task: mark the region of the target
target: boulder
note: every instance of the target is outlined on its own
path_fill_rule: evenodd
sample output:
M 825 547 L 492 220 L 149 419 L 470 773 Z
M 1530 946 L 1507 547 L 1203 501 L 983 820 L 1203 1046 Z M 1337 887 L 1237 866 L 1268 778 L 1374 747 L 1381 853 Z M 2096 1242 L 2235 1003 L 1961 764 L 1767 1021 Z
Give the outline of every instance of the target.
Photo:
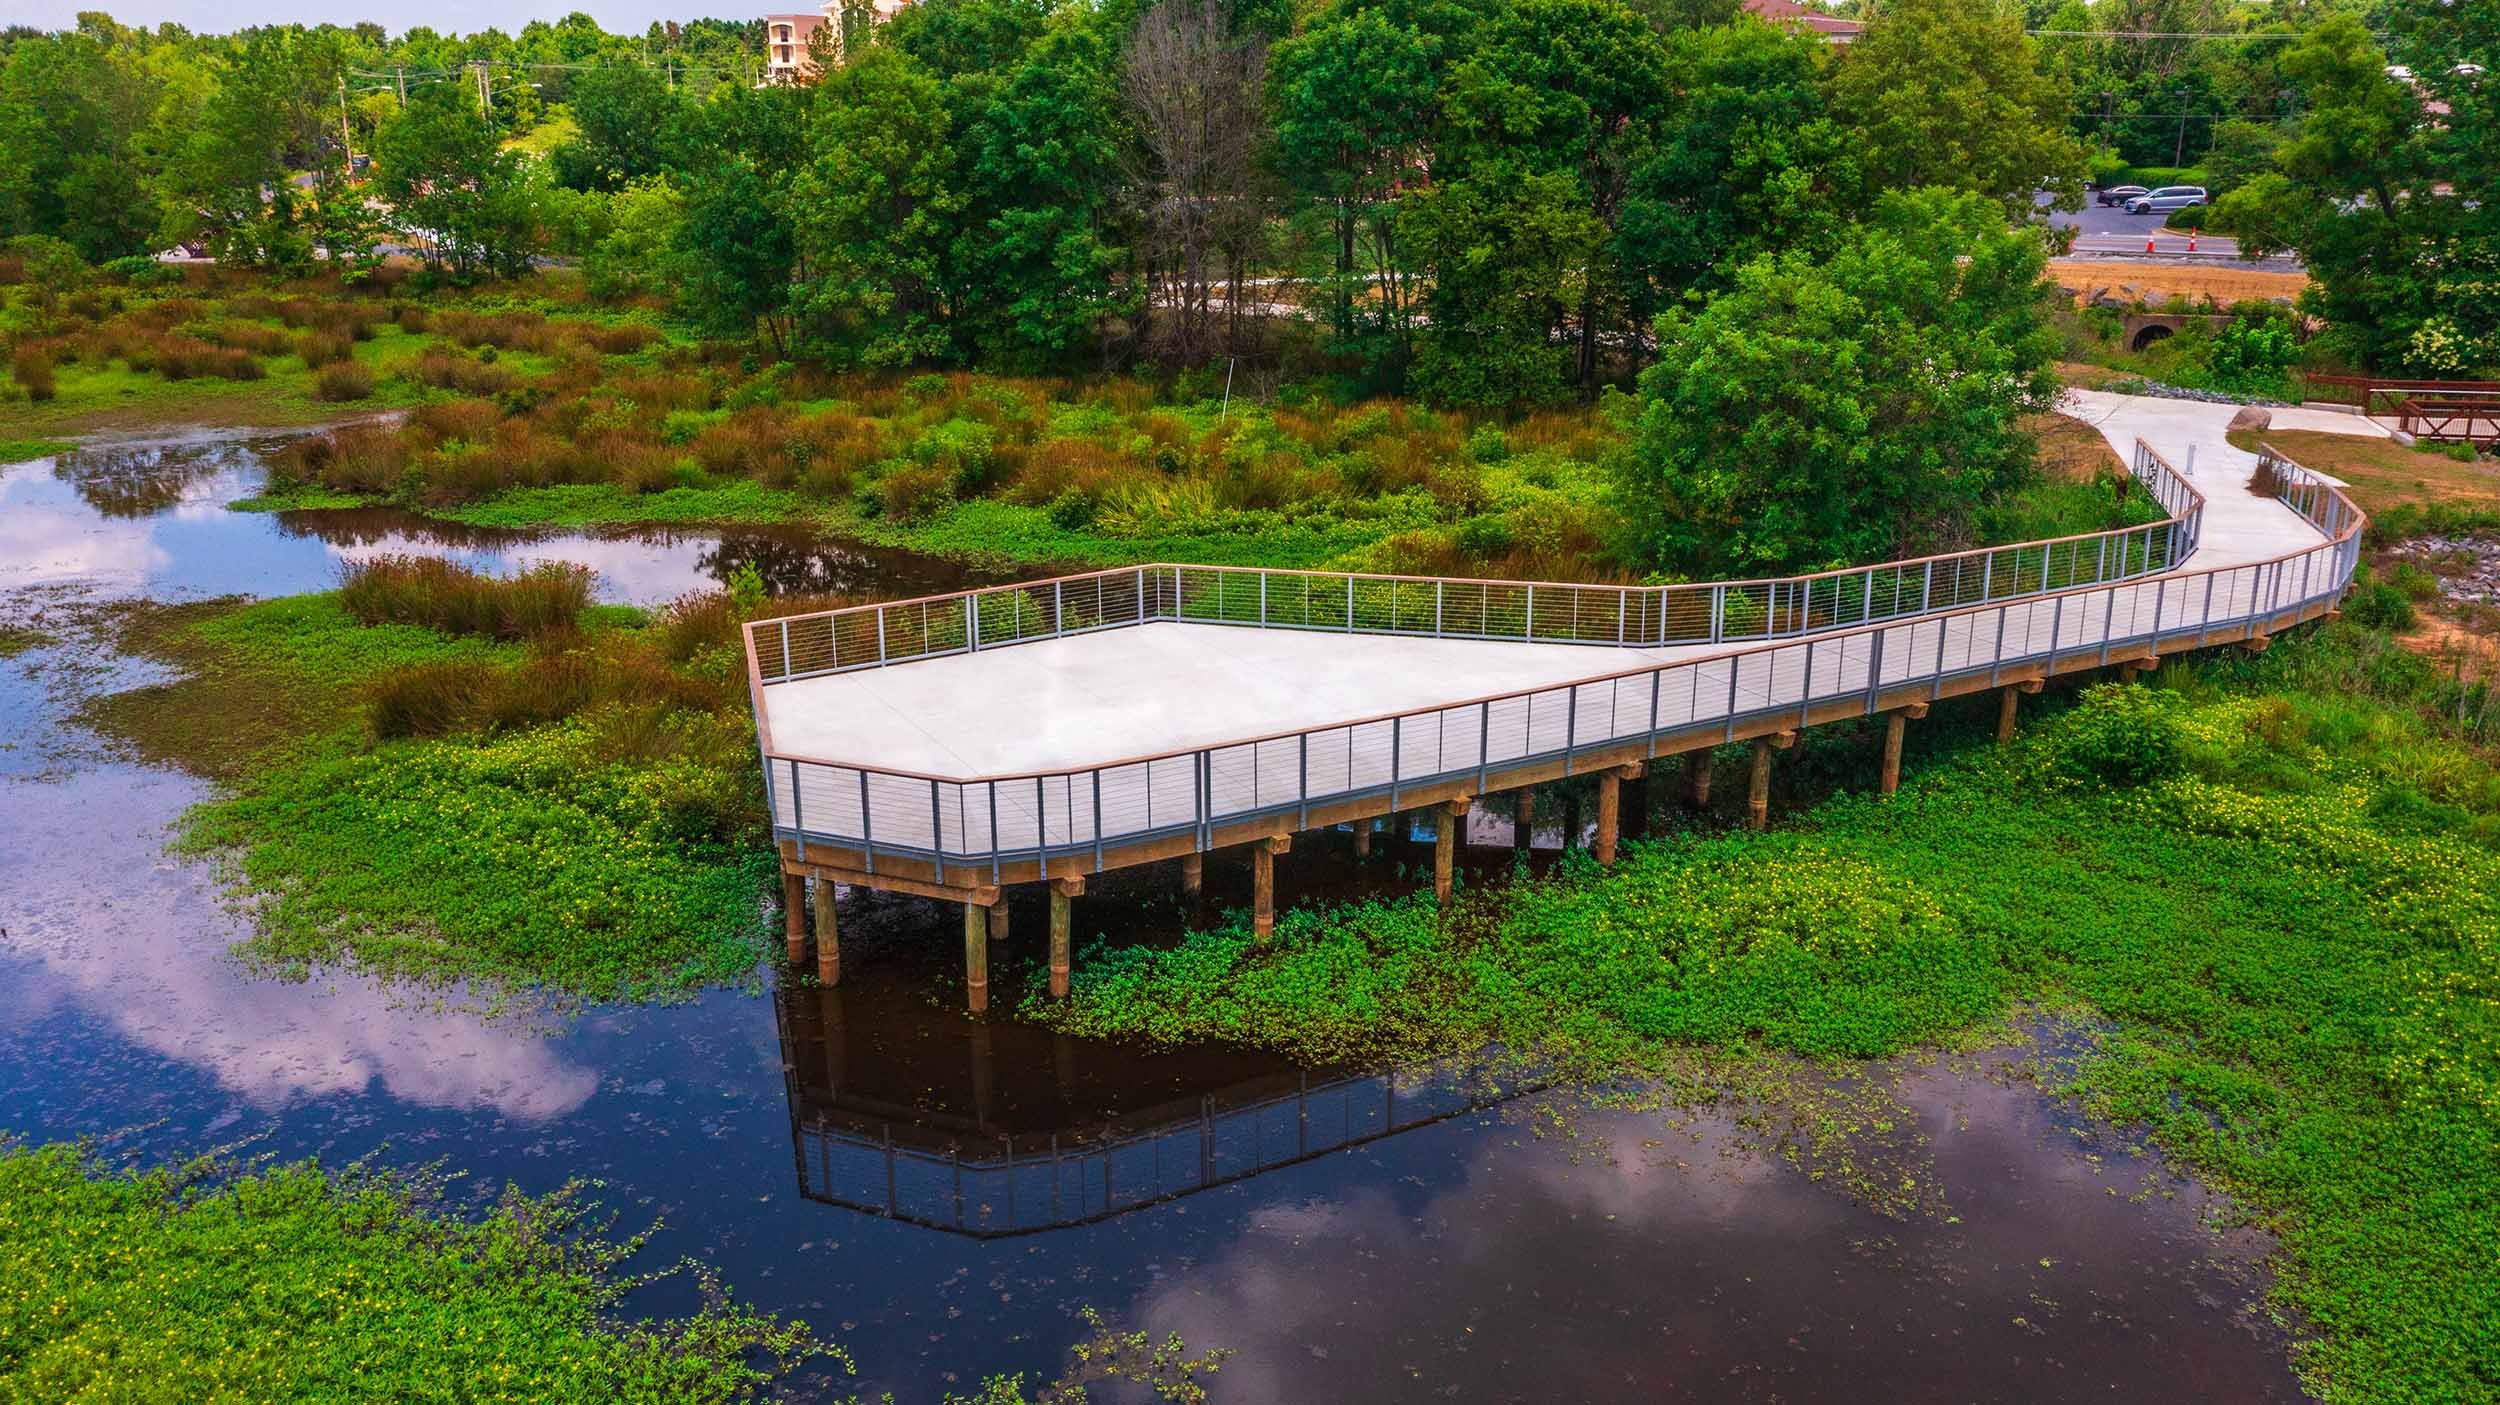
M 2418 442 L 2416 436 L 2403 430 L 2391 430 L 2391 440 L 2400 447 L 2413 448 Z
M 2230 432 L 2264 432 L 2271 427 L 2271 416 L 2268 410 L 2254 406 L 2244 406 L 2233 415 L 2227 427 Z

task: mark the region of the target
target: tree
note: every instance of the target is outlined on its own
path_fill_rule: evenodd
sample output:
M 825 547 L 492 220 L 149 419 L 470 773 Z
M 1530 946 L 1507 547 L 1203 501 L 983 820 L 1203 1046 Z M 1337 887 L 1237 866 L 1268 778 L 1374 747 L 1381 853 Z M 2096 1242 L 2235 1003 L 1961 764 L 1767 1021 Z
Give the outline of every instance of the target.
M 961 197 L 950 183 L 950 122 L 941 84 L 906 53 L 890 46 L 873 45 L 820 80 L 810 164 L 796 183 L 794 202 L 800 249 L 811 269 L 801 297 L 815 347 L 841 365 L 901 366 L 942 354 L 949 346 L 948 304 L 942 279 L 945 254 L 955 236 Z
M 1221 0 L 1163 0 L 1141 17 L 1127 40 L 1124 92 L 1140 128 L 1132 179 L 1144 191 L 1149 313 L 1164 314 L 1153 328 L 1164 351 L 1186 360 L 1204 357 L 1221 341 L 1233 345 L 1242 304 L 1244 265 L 1265 213 L 1257 156 L 1265 126 L 1262 104 L 1267 45 L 1259 35 L 1235 36 Z M 1218 287 L 1226 289 L 1225 315 L 1220 327 L 1213 302 Z
M 1382 320 L 1398 344 L 1393 357 L 1402 364 L 1408 322 L 1397 254 L 1397 189 L 1422 177 L 1440 103 L 1435 41 L 1371 10 L 1340 14 L 1275 48 L 1269 87 L 1277 160 L 1291 188 L 1326 207 L 1335 255 L 1333 278 L 1325 289 L 1337 338 L 1352 342 L 1364 292 L 1377 291 Z M 1358 264 L 1358 240 L 1368 232 L 1372 258 Z
M 2001 207 L 1978 195 L 1936 189 L 1889 193 L 1825 262 L 1797 250 L 1760 257 L 1737 271 L 1734 287 L 1698 311 L 1672 310 L 1658 319 L 1659 360 L 1643 374 L 1637 436 L 1617 484 L 1633 550 L 1653 566 L 1702 574 L 1742 574 L 1868 560 L 1956 543 L 1974 510 L 2032 473 L 2034 446 L 2017 426 L 2020 414 L 2048 409 L 2056 394 L 2042 232 L 2007 226 Z
M 660 173 L 670 165 L 668 141 L 683 103 L 660 72 L 638 62 L 603 65 L 579 75 L 570 86 L 570 104 L 579 135 L 554 151 L 551 159 L 556 182 L 574 189 L 616 191 L 635 180 Z
M 686 149 L 716 153 L 711 159 L 690 163 L 679 179 L 685 201 L 676 244 L 683 278 L 677 305 L 703 329 L 719 336 L 764 337 L 777 359 L 787 355 L 795 332 L 798 292 L 804 277 L 794 190 L 809 164 L 808 127 L 818 90 L 813 85 L 776 85 L 759 88 L 724 87 L 686 118 Z
M 1666 45 L 1666 102 L 1655 147 L 1632 177 L 1621 222 L 1619 256 L 1637 285 L 1635 311 L 1650 316 L 1680 295 L 1721 290 L 1734 269 L 1762 254 L 1792 247 L 1828 250 L 1848 217 L 1859 183 L 1847 137 L 1825 112 L 1822 41 L 1747 19 L 1726 26 L 1671 32 Z
M 138 140 L 150 118 L 158 87 L 132 58 L 84 33 L 21 39 L 0 57 L 0 236 L 43 233 L 60 237 L 93 262 L 145 251 L 156 222 L 147 197 L 149 163 L 143 159 Z
M 1450 119 L 1463 179 L 1507 183 L 1533 174 L 1569 173 L 1593 222 L 1610 238 L 1622 213 L 1631 174 L 1647 157 L 1665 95 L 1664 51 L 1654 28 L 1614 0 L 1516 0 L 1487 26 L 1479 46 L 1451 76 Z M 1606 327 L 1622 325 L 1630 282 L 1611 257 L 1592 262 L 1578 288 L 1576 378 L 1584 397 L 1595 398 L 1599 376 L 1598 349 Z M 1433 317 L 1440 319 L 1444 300 L 1435 294 Z
M 1831 111 L 1856 140 L 1863 177 L 1878 191 L 1928 185 L 1973 191 L 1996 200 L 2013 219 L 2037 219 L 2035 191 L 2049 190 L 2056 210 L 2080 209 L 2086 152 L 2066 130 L 2068 101 L 2062 85 L 2042 72 L 2019 12 L 1995 0 L 1886 0 L 1861 37 L 1838 56 L 1831 84 Z
M 348 192 L 337 105 L 345 66 L 339 35 L 285 26 L 246 30 L 214 67 L 214 85 L 169 156 L 160 187 L 163 242 L 200 241 L 223 262 L 279 268 L 301 268 L 310 262 L 316 245 L 331 244 L 334 258 L 358 257 L 369 230 L 360 197 Z
M 413 91 L 407 108 L 382 128 L 377 142 L 376 187 L 393 208 L 396 226 L 419 244 L 429 266 L 446 269 L 457 277 L 513 276 L 525 271 L 540 242 L 537 195 L 520 155 L 502 148 L 498 132 L 477 110 L 468 91 L 454 85 L 437 85 Z
M 1456 181 L 1418 197 L 1403 218 L 1410 250 L 1431 286 L 1429 320 L 1418 336 L 1413 382 L 1418 395 L 1436 404 L 1495 409 L 1537 404 L 1555 398 L 1569 383 L 1575 360 L 1558 334 L 1570 308 L 1586 305 L 1586 288 L 1595 277 L 1606 235 L 1571 172 L 1551 172 Z
M 964 200 L 945 277 L 955 296 L 957 349 L 1009 367 L 1035 371 L 1058 361 L 1099 331 L 1107 317 L 1126 308 L 1131 300 L 1115 294 L 1110 277 L 1120 257 L 1111 233 L 1123 115 L 1106 42 L 1091 29 L 1064 26 L 1018 53 L 1003 74 L 966 74 L 948 85 L 948 105 L 957 116 L 955 180 Z

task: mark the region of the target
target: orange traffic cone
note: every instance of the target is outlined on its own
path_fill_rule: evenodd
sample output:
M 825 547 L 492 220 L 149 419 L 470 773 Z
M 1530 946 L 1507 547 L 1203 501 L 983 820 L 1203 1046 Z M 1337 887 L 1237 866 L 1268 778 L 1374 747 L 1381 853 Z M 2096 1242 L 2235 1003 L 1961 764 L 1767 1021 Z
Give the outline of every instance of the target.
M 2192 253 L 2196 252 L 2197 246 L 2197 236 L 2192 229 L 2188 243 L 2188 252 Z
M 2155 236 L 2148 234 L 2145 248 L 2145 252 L 2149 254 L 2156 252 L 2155 245 Z

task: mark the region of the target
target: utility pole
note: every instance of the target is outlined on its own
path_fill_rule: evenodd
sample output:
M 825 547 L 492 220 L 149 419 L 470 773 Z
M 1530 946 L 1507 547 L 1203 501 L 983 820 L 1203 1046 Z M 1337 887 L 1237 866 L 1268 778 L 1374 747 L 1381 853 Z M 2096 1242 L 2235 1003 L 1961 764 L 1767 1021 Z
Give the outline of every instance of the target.
M 2188 92 L 2181 89 L 2180 96 L 2181 111 L 2176 144 L 2174 148 L 2174 168 L 2183 165 L 2184 149 L 2184 140 L 2189 116 L 2188 107 Z
M 404 66 L 395 66 L 395 74 L 399 106 L 404 110 L 407 102 L 405 71 Z
M 341 106 L 342 134 L 342 143 L 344 154 L 344 179 L 352 180 L 354 175 L 352 129 L 347 89 L 342 76 L 339 82 L 339 94 Z

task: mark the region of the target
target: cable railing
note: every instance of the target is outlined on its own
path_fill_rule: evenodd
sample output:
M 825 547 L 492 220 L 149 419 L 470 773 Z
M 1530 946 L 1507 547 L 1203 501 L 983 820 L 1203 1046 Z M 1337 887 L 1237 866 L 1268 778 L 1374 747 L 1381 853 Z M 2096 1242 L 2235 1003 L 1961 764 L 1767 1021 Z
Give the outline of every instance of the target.
M 1731 649 L 1560 684 L 1203 747 L 1074 768 L 996 777 L 949 778 L 765 751 L 767 785 L 777 838 L 843 849 L 873 873 L 879 857 L 901 856 L 998 874 L 1005 863 L 1079 856 L 1101 866 L 1107 847 L 1189 834 L 1204 849 L 1220 825 L 1288 818 L 1306 828 L 1312 805 L 1378 796 L 1396 808 L 1404 791 L 1458 779 L 1484 790 L 1498 773 L 1560 758 L 1564 772 L 1590 751 L 1688 749 L 1697 738 L 1733 741 L 1767 721 L 1803 725 L 1924 696 L 1942 697 L 1948 686 L 2144 655 L 2168 641 L 2300 620 L 2341 594 L 2356 565 L 2362 515 L 2339 490 L 2268 446 L 2252 486 L 2278 499 L 2322 532 L 2319 544 L 2263 561 L 2146 576 L 2139 570 L 2098 582 Z M 2194 542 L 2203 497 L 2139 441 L 2138 472 L 2174 480 L 2186 510 L 2166 524 L 2172 541 Z M 2062 559 L 2034 544 L 2021 547 L 2055 580 Z M 2141 528 L 2099 539 L 2135 541 Z
M 1211 566 L 1155 564 L 753 622 L 745 628 L 762 685 L 1164 621 L 1297 630 L 1506 641 L 1652 647 L 1770 641 L 2161 573 L 2194 551 L 2201 522 L 2201 494 L 2140 440 L 2130 466 L 2134 478 L 2167 513 L 2162 521 L 2095 533 L 1778 579 L 1654 586 L 1606 586 Z

